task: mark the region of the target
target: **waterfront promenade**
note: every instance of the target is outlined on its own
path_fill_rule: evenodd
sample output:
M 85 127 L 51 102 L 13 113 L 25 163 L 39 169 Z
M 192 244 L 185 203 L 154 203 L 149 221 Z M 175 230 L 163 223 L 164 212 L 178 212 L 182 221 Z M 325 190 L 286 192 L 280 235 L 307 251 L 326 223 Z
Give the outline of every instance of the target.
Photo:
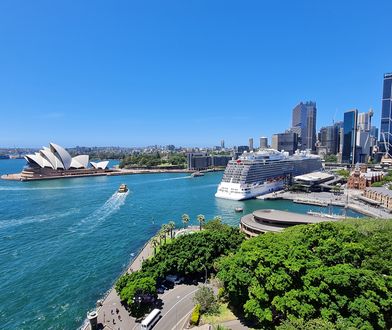
M 358 190 L 348 189 L 345 194 L 335 195 L 330 192 L 314 192 L 310 193 L 298 192 L 292 192 L 286 191 L 276 192 L 257 197 L 258 199 L 271 200 L 279 199 L 295 201 L 299 203 L 318 206 L 329 206 L 327 205 L 342 207 L 346 207 L 354 211 L 370 217 L 381 218 L 392 218 L 391 214 L 383 208 L 370 205 L 363 202 L 359 199 L 363 191 Z
M 141 324 L 134 318 L 133 318 L 122 304 L 120 298 L 115 289 L 115 284 L 113 286 L 104 298 L 98 301 L 96 310 L 98 314 L 98 325 L 101 325 L 101 329 L 123 330 L 128 329 L 135 329 Z M 150 239 L 143 247 L 127 268 L 126 272 L 130 273 L 141 269 L 143 261 L 152 256 L 154 251 Z M 184 297 L 190 297 L 196 290 L 196 286 L 179 286 L 177 289 L 176 298 L 163 305 L 169 310 L 165 315 L 169 313 L 178 304 L 182 302 L 177 299 L 180 295 Z M 198 227 L 194 226 L 183 229 L 174 230 L 174 236 L 188 232 L 194 232 L 200 229 Z M 90 330 L 91 328 L 87 319 L 81 329 L 86 330 Z M 159 296 L 157 297 L 163 299 L 167 296 L 171 296 L 165 293 Z M 185 313 L 189 313 L 188 309 Z M 176 317 L 178 316 L 176 310 Z

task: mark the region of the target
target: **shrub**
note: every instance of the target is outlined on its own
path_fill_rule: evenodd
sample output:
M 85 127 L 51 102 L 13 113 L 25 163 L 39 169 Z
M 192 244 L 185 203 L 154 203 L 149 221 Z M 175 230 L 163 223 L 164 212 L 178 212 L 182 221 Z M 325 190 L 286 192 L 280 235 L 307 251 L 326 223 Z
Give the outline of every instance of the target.
M 221 301 L 225 299 L 225 291 L 223 287 L 222 287 L 218 289 L 218 293 L 217 295 L 219 300 Z
M 200 304 L 196 304 L 194 308 L 191 316 L 190 323 L 192 325 L 198 325 L 200 317 Z
M 204 286 L 202 286 L 195 294 L 194 298 L 194 302 L 200 305 L 200 312 L 204 314 L 204 313 L 211 314 L 215 314 L 219 309 L 216 298 L 212 289 L 208 287 Z

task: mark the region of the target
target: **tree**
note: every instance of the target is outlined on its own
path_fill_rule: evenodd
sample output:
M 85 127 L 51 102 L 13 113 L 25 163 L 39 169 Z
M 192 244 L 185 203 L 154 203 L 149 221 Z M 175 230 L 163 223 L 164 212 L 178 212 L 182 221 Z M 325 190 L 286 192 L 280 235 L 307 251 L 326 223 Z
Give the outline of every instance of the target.
M 169 221 L 169 224 L 168 222 L 167 226 L 170 232 L 170 238 L 173 238 L 173 231 L 175 228 L 175 222 L 173 221 Z
M 336 170 L 336 174 L 343 177 L 346 181 L 350 175 L 350 171 L 346 169 L 341 169 L 337 171 Z
M 158 239 L 156 236 L 151 239 L 151 244 L 154 250 L 154 255 L 156 255 L 156 249 L 158 246 L 159 244 Z
M 182 217 L 182 221 L 184 225 L 185 229 L 187 227 L 190 220 L 190 218 L 188 214 L 183 214 Z
M 204 225 L 204 229 L 211 230 L 220 230 L 224 229 L 226 225 L 222 224 L 222 219 L 220 216 L 216 216 L 213 218 L 214 219 L 209 221 Z
M 234 228 L 227 225 L 222 224 L 220 230 L 205 230 L 188 235 L 181 236 L 172 241 L 172 243 L 161 246 L 156 255 L 144 261 L 140 270 L 131 273 L 123 274 L 116 283 L 116 290 L 125 304 L 134 304 L 134 297 L 143 297 L 154 293 L 155 291 L 146 288 L 147 284 L 154 283 L 156 289 L 158 279 L 162 279 L 169 274 L 175 274 L 192 277 L 200 277 L 207 269 L 208 273 L 215 273 L 215 264 L 220 257 L 234 253 L 239 247 L 245 238 L 238 228 Z M 141 313 L 140 304 L 130 306 L 130 311 L 132 315 Z M 138 287 L 144 289 L 138 291 Z M 141 280 L 146 278 L 150 280 Z
M 218 307 L 217 300 L 212 289 L 211 288 L 206 286 L 202 286 L 197 290 L 193 299 L 195 303 L 200 305 L 200 312 L 203 313 L 208 313 L 212 314 L 216 312 L 217 312 Z
M 361 219 L 337 222 L 328 222 L 312 225 L 291 227 L 280 233 L 268 233 L 243 242 L 240 249 L 234 254 L 220 259 L 217 266 L 218 270 L 217 277 L 222 280 L 230 303 L 243 312 L 246 318 L 258 323 L 262 328 L 273 328 L 287 321 L 292 324 L 319 319 L 325 324 L 339 324 L 338 329 L 383 329 L 392 327 L 392 234 L 392 220 L 365 220 Z
M 337 161 L 337 156 L 332 154 L 333 155 L 326 155 L 324 158 L 325 162 L 330 163 L 336 163 Z
M 200 213 L 197 217 L 197 221 L 199 222 L 200 230 L 202 229 L 202 226 L 205 222 L 205 216 L 201 214 Z
M 160 239 L 160 244 L 162 244 L 162 240 L 164 239 L 166 244 L 166 237 L 167 231 L 164 224 L 163 226 L 162 224 L 162 226 L 159 232 L 158 231 L 158 235 Z

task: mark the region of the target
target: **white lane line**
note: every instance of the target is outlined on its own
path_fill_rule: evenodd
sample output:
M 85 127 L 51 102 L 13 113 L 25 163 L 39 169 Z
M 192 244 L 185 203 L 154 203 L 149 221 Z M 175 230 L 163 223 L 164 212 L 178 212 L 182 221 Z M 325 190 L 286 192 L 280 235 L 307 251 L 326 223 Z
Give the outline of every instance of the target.
M 191 294 L 192 294 L 198 290 L 199 289 L 198 287 L 193 291 L 191 292 L 186 295 L 174 305 L 169 309 L 170 310 L 166 312 L 160 319 L 156 324 L 160 324 L 159 323 L 173 308 L 182 301 L 186 298 Z M 137 324 L 131 329 L 134 330 L 141 324 Z M 168 291 L 167 293 L 173 293 L 169 291 Z M 163 297 L 164 296 L 160 297 L 163 298 Z M 177 297 L 179 297 L 178 295 Z
M 159 324 L 159 322 L 161 322 L 164 317 L 170 312 L 180 303 L 190 295 L 197 291 L 200 288 L 196 288 L 195 290 L 187 294 L 181 299 L 174 304 L 162 317 L 157 324 Z

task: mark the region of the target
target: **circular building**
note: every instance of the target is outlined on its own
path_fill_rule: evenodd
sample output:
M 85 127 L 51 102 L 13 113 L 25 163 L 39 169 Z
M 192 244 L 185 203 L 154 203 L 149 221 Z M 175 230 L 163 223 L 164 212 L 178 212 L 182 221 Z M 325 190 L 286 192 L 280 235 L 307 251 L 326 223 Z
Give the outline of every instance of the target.
M 328 221 L 336 221 L 336 220 L 329 218 L 291 212 L 269 209 L 260 209 L 248 214 L 241 218 L 240 225 L 240 230 L 245 233 L 247 237 L 253 237 L 266 232 L 279 232 L 290 226 L 304 224 L 313 224 Z

